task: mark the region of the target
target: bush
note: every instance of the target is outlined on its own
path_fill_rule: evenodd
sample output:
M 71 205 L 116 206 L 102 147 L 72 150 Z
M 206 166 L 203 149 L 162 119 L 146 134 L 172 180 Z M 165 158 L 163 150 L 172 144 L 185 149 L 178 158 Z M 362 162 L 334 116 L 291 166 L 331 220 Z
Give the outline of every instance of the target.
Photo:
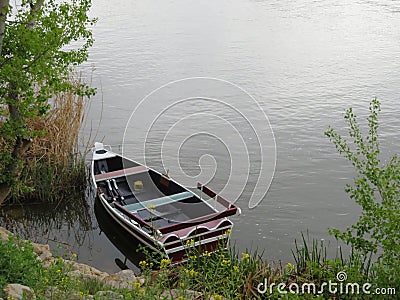
M 377 99 L 373 99 L 369 106 L 370 113 L 367 119 L 368 125 L 368 134 L 364 136 L 361 131 L 356 116 L 350 107 L 346 112 L 345 117 L 348 127 L 350 142 L 330 127 L 324 134 L 333 142 L 340 154 L 344 155 L 353 165 L 357 173 L 353 185 L 347 185 L 345 190 L 354 201 L 362 207 L 362 213 L 357 223 L 342 231 L 331 228 L 330 233 L 350 246 L 353 250 L 361 255 L 365 262 L 373 255 L 376 260 L 371 269 L 373 276 L 377 282 L 400 286 L 400 162 L 396 155 L 383 164 L 380 159 L 380 148 L 378 128 L 379 128 L 378 117 L 381 107 L 380 103 Z
M 0 296 L 7 283 L 17 283 L 29 286 L 35 286 L 43 273 L 45 269 L 44 268 L 34 252 L 32 244 L 17 238 L 10 236 L 7 241 L 3 242 L 0 241 Z

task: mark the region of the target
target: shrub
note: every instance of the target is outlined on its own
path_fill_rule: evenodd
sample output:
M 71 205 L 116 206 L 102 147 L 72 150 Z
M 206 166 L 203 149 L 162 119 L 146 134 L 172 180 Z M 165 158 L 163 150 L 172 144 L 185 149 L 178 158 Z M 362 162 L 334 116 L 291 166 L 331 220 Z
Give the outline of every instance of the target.
M 335 145 L 340 154 L 344 155 L 353 165 L 357 173 L 353 186 L 348 184 L 345 190 L 349 195 L 362 209 L 361 215 L 356 223 L 343 231 L 333 228 L 329 232 L 352 247 L 353 251 L 359 253 L 366 262 L 371 255 L 375 255 L 376 260 L 371 269 L 376 280 L 382 283 L 400 285 L 400 161 L 396 154 L 385 163 L 381 163 L 380 156 L 379 129 L 378 117 L 381 107 L 380 102 L 376 99 L 372 99 L 369 108 L 370 113 L 367 119 L 368 125 L 368 134 L 362 135 L 356 116 L 350 107 L 346 112 L 345 117 L 348 127 L 349 141 L 336 132 L 333 128 L 329 128 L 325 133 Z

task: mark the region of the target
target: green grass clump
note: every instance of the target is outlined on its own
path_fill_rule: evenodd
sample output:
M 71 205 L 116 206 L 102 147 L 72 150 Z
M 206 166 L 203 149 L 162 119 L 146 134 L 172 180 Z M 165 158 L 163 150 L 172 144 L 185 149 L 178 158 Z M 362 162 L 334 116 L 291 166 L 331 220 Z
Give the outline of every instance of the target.
M 44 271 L 44 268 L 34 252 L 32 244 L 10 236 L 6 242 L 0 242 L 0 297 L 5 295 L 2 295 L 3 290 L 7 283 L 17 283 L 31 286 L 36 285 L 38 278 L 41 278 Z
M 7 284 L 16 283 L 30 287 L 34 292 L 37 299 L 86 299 L 88 295 L 94 295 L 99 291 L 114 291 L 119 294 L 131 296 L 139 286 L 133 286 L 133 292 L 126 289 L 119 290 L 111 287 L 99 280 L 95 279 L 84 279 L 71 275 L 72 265 L 66 262 L 61 258 L 55 258 L 49 265 L 45 267 L 42 262 L 38 259 L 31 242 L 22 240 L 17 237 L 9 236 L 8 241 L 0 241 L 0 297 L 5 298 L 6 296 L 3 290 Z M 77 258 L 73 254 L 72 259 Z

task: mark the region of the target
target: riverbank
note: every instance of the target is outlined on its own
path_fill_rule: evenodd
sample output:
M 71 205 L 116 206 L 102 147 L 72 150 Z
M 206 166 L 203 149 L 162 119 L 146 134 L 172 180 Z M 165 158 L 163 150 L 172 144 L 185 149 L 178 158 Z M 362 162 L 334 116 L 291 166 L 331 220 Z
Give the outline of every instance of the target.
M 153 284 L 159 279 L 166 280 L 160 272 L 152 271 L 150 276 L 136 276 L 132 270 L 124 270 L 111 274 L 97 269 L 91 266 L 77 262 L 75 254 L 69 259 L 53 256 L 48 245 L 21 240 L 5 228 L 0 227 L 0 249 L 3 255 L 1 264 L 0 279 L 0 295 L 6 299 L 226 299 L 218 295 L 205 298 L 203 293 L 187 289 L 168 289 L 160 290 Z M 165 270 L 168 265 L 163 259 L 162 263 Z M 142 266 L 148 264 L 143 261 Z M 149 261 L 148 265 L 153 265 Z M 8 263 L 4 264 L 7 259 Z
M 0 252 L 2 256 L 0 262 L 0 298 L 10 299 L 156 299 L 279 299 L 284 295 L 288 299 L 332 299 L 351 299 L 356 295 L 362 294 L 362 299 L 377 298 L 375 295 L 353 290 L 348 293 L 341 293 L 327 288 L 325 283 L 330 282 L 339 285 L 342 279 L 339 274 L 346 276 L 346 283 L 369 284 L 370 291 L 375 282 L 361 271 L 361 261 L 354 256 L 347 260 L 337 258 L 333 260 L 327 259 L 323 245 L 313 241 L 309 248 L 305 240 L 303 247 L 296 247 L 295 252 L 296 266 L 289 263 L 283 267 L 280 263 L 271 264 L 265 261 L 256 253 L 238 253 L 233 249 L 219 251 L 215 253 L 189 253 L 189 262 L 176 266 L 170 266 L 170 262 L 166 259 L 157 260 L 143 248 L 147 258 L 139 263 L 142 274 L 138 276 L 131 270 L 124 270 L 111 274 L 102 271 L 88 265 L 77 262 L 74 254 L 67 258 L 56 257 L 51 253 L 49 245 L 35 243 L 19 239 L 0 226 Z

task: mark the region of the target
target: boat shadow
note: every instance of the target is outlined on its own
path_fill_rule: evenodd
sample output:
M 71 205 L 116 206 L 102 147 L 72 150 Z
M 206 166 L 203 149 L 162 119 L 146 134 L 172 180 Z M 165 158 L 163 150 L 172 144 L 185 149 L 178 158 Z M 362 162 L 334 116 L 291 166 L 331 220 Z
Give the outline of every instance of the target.
M 136 274 L 140 274 L 139 262 L 147 259 L 146 254 L 142 251 L 144 247 L 150 251 L 152 250 L 150 249 L 133 236 L 127 233 L 125 229 L 110 216 L 105 209 L 98 198 L 96 198 L 94 206 L 94 211 L 100 230 L 100 235 L 104 233 L 108 239 L 117 249 L 122 254 L 122 258 L 115 258 L 114 260 L 117 266 L 121 269 L 132 269 Z

